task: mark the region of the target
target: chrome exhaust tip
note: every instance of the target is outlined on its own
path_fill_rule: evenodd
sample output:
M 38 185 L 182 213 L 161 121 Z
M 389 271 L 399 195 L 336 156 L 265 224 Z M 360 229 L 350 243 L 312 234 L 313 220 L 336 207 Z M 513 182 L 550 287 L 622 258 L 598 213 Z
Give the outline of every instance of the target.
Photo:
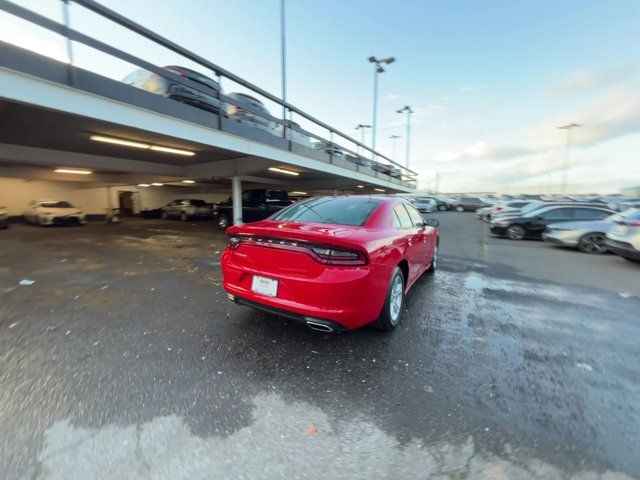
M 317 331 L 321 331 L 326 333 L 330 333 L 335 332 L 333 328 L 327 325 L 320 323 L 308 320 L 307 319 L 306 323 L 308 327 L 312 329 Z

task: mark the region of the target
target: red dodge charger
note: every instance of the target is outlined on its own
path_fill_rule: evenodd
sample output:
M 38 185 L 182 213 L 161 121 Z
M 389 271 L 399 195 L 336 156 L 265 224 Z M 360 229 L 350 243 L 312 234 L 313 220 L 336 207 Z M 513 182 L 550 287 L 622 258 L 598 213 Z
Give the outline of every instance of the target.
M 437 265 L 438 237 L 438 220 L 425 221 L 415 207 L 402 198 L 375 196 L 336 196 L 315 198 L 295 203 L 265 220 L 228 229 L 228 245 L 221 258 L 224 288 L 233 302 L 304 322 L 313 329 L 329 332 L 356 328 L 371 323 L 383 330 L 393 330 L 400 321 L 404 297 L 414 282 L 426 271 L 434 271 Z

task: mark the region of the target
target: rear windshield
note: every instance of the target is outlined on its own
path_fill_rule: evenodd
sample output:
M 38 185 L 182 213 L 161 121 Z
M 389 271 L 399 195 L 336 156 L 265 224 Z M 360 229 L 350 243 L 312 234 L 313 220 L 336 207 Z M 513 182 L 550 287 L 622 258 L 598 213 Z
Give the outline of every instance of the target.
M 273 219 L 277 221 L 305 222 L 360 226 L 364 224 L 372 213 L 382 202 L 378 200 L 365 197 L 360 198 L 349 197 L 345 198 L 318 198 L 297 203 L 277 214 Z
M 189 200 L 189 203 L 194 206 L 199 207 L 204 207 L 206 206 L 206 202 L 202 200 Z
M 40 206 L 46 208 L 73 208 L 73 206 L 69 203 L 65 201 L 59 201 L 57 202 L 44 202 L 40 203 Z

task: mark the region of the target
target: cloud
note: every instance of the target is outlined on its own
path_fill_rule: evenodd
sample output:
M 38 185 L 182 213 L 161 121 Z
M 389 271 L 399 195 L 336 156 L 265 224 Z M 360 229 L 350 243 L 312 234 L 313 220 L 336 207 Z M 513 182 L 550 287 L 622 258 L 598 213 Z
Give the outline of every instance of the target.
M 636 61 L 601 69 L 583 69 L 574 71 L 560 84 L 550 88 L 549 92 L 554 95 L 567 96 L 580 93 L 584 93 L 620 84 L 625 82 L 640 75 L 640 61 Z

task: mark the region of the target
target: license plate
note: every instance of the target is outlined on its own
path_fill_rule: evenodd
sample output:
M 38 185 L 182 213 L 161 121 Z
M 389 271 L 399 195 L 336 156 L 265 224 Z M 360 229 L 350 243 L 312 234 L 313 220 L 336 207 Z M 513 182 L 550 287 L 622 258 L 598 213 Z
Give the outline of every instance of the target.
M 264 295 L 272 297 L 277 297 L 278 282 L 277 280 L 271 279 L 265 277 L 254 275 L 252 281 L 252 291 Z
M 612 230 L 613 234 L 622 236 L 626 235 L 628 226 L 623 224 L 617 224 Z

